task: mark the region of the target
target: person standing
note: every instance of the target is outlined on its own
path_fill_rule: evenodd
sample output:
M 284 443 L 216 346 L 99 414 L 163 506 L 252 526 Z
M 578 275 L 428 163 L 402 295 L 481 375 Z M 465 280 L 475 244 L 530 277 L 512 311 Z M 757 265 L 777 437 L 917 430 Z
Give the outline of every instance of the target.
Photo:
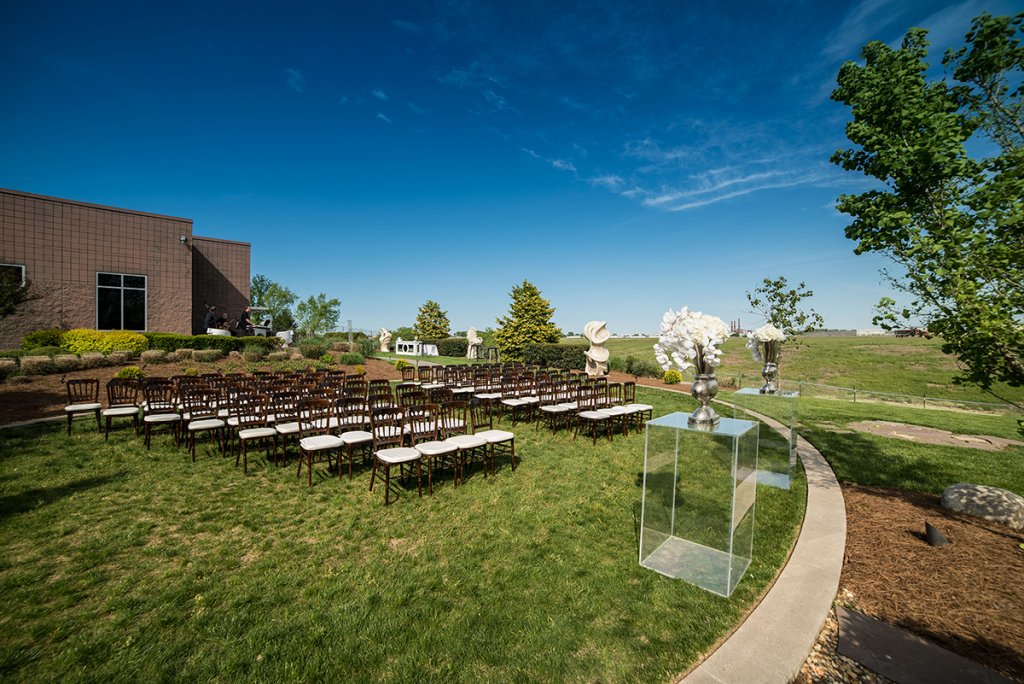
M 248 336 L 253 335 L 253 323 L 251 319 L 251 306 L 247 305 L 239 319 L 238 328 L 241 335 Z
M 209 305 L 203 324 L 204 331 L 213 328 L 219 327 L 216 309 L 216 305 Z

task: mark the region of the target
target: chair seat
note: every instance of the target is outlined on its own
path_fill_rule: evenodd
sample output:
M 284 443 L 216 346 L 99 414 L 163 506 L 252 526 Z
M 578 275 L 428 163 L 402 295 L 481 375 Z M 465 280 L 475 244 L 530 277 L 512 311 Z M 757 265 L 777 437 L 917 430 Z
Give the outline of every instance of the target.
M 277 432 L 275 429 L 266 427 L 258 427 L 239 430 L 238 435 L 240 439 L 256 439 L 276 436 Z
M 530 403 L 524 399 L 514 398 L 510 398 L 508 399 L 502 399 L 500 403 L 506 406 L 513 407 L 524 406 Z
M 483 392 L 481 393 L 477 393 L 472 396 L 477 399 L 483 401 L 488 401 L 496 399 L 500 399 L 501 395 L 500 393 L 492 392 Z
M 580 418 L 590 420 L 607 420 L 611 418 L 609 414 L 598 411 L 583 411 L 578 414 Z
M 144 422 L 154 423 L 177 422 L 182 420 L 181 415 L 174 413 L 158 413 L 156 414 L 150 414 L 143 417 Z
M 352 431 L 347 431 L 340 434 L 340 439 L 347 445 L 354 445 L 373 441 L 373 437 L 370 432 L 359 430 L 354 430 Z
M 634 412 L 626 407 L 617 406 L 607 407 L 608 408 L 599 409 L 599 411 L 613 417 L 618 416 L 630 414 Z
M 81 404 L 74 404 L 65 406 L 64 410 L 70 413 L 100 410 L 102 406 L 100 403 L 83 403 Z
M 645 404 L 637 403 L 633 403 L 625 406 L 625 407 L 639 412 L 649 411 L 653 410 L 653 406 Z
M 279 423 L 275 425 L 275 430 L 282 435 L 295 434 L 299 432 L 299 426 L 298 422 L 286 422 L 284 423 Z
M 530 395 L 520 397 L 520 400 L 526 403 L 530 404 L 539 403 L 539 397 Z
M 475 392 L 475 389 L 472 387 L 457 387 L 452 389 L 453 394 L 471 394 Z
M 459 435 L 450 437 L 443 441 L 456 445 L 460 449 L 471 449 L 486 446 L 488 443 L 486 439 L 478 435 Z
M 225 421 L 218 418 L 209 418 L 207 419 L 202 419 L 192 420 L 187 424 L 187 429 L 191 431 L 196 431 L 223 428 L 225 425 Z
M 441 441 L 428 441 L 416 445 L 414 448 L 424 456 L 438 456 L 456 452 L 460 449 L 457 445 Z
M 403 447 L 395 447 L 380 450 L 375 453 L 376 458 L 388 464 L 394 464 L 405 463 L 417 460 L 421 458 L 420 452 L 413 448 Z
M 555 404 L 551 405 L 546 405 L 539 407 L 540 411 L 550 413 L 565 413 L 569 412 L 574 409 L 567 406 L 559 404 Z
M 421 389 L 428 391 L 434 389 L 440 389 L 446 386 L 442 383 L 430 382 L 432 383 L 424 383 L 420 385 Z
M 564 402 L 556 405 L 559 406 L 564 407 L 570 410 L 574 411 L 578 409 L 578 402 L 572 401 L 574 402 Z
M 114 417 L 123 416 L 130 416 L 137 415 L 139 411 L 138 406 L 123 406 L 121 407 L 114 407 L 103 410 L 101 415 L 106 416 Z
M 339 448 L 345 444 L 340 437 L 333 435 L 314 435 L 316 436 L 305 437 L 300 440 L 300 444 L 301 448 L 307 451 L 315 451 L 319 450 Z
M 490 444 L 494 444 L 507 441 L 510 441 L 514 439 L 514 433 L 507 431 L 495 429 L 491 429 L 476 433 L 473 435 L 485 439 Z

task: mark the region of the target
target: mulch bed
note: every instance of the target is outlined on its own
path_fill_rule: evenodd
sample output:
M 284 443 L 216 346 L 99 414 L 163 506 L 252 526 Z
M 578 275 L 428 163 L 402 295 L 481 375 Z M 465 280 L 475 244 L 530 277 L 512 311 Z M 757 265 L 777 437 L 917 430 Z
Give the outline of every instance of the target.
M 854 485 L 843 485 L 847 514 L 847 544 L 838 599 L 860 611 L 935 642 L 945 648 L 1016 679 L 1024 680 L 1024 552 L 1018 546 L 1024 537 L 1010 528 L 942 509 L 937 495 Z M 924 536 L 924 520 L 939 528 L 952 543 L 943 547 L 929 547 Z

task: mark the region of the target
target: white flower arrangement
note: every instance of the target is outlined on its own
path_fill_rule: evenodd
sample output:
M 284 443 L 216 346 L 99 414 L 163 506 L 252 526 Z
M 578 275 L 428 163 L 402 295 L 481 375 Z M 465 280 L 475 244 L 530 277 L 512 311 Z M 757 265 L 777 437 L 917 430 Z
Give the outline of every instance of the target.
M 656 360 L 666 371 L 674 364 L 681 370 L 685 370 L 693 366 L 698 374 L 709 374 L 719 365 L 722 352 L 718 347 L 729 337 L 730 331 L 726 323 L 718 317 L 690 311 L 684 306 L 678 313 L 670 309 L 664 314 L 659 332 L 659 340 L 654 346 Z
M 776 343 L 776 345 L 786 340 L 786 335 L 780 330 L 770 323 L 766 323 L 765 325 L 753 331 L 747 333 L 748 340 L 747 347 L 751 350 L 754 360 L 759 361 L 763 361 L 761 350 L 762 345 L 766 343 Z

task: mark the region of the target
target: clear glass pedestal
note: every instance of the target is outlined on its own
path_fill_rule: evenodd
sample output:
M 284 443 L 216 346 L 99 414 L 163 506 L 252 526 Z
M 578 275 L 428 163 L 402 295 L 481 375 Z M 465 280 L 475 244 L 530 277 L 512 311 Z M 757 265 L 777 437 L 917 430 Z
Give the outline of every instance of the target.
M 774 418 L 784 426 L 782 433 L 767 427 L 760 436 L 758 452 L 758 482 L 769 486 L 789 490 L 797 455 L 796 443 L 797 407 L 798 392 L 780 390 L 774 394 L 762 394 L 756 388 L 743 388 L 733 394 L 734 417 L 740 419 L 757 420 L 750 415 L 749 410 Z
M 704 589 L 726 597 L 732 593 L 749 565 L 752 553 L 758 458 L 758 422 L 724 417 L 712 430 L 688 426 L 689 414 L 680 412 L 647 421 L 640 541 L 640 564 L 667 576 L 683 579 Z

